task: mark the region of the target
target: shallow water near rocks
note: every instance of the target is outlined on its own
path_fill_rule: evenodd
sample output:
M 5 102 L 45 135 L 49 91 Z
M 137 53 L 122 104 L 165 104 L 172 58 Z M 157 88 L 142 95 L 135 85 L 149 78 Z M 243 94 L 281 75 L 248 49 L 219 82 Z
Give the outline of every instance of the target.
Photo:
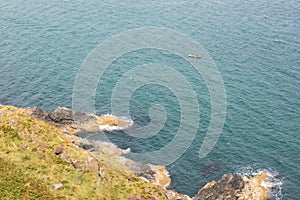
M 211 105 L 207 88 L 203 80 L 184 59 L 168 52 L 152 49 L 144 49 L 126 54 L 116 60 L 107 70 L 99 83 L 95 97 L 97 115 L 111 113 L 110 102 L 112 90 L 119 78 L 128 70 L 145 63 L 158 63 L 171 66 L 180 72 L 191 84 L 197 95 L 201 114 L 197 135 L 192 144 L 182 156 L 168 167 L 173 182 L 170 187 L 179 192 L 193 196 L 202 185 L 213 179 L 218 179 L 225 173 L 238 172 L 247 166 L 254 170 L 270 169 L 277 173 L 279 179 L 283 184 L 273 196 L 274 199 L 298 199 L 300 180 L 300 137 L 299 133 L 300 127 L 300 67 L 299 55 L 300 43 L 300 2 L 295 0 L 253 1 L 184 1 L 155 1 L 139 4 L 128 1 L 111 1 L 107 2 L 89 1 L 29 1 L 25 4 L 18 0 L 0 2 L 0 56 L 0 103 L 21 106 L 39 106 L 48 111 L 60 106 L 72 108 L 72 92 L 76 73 L 87 54 L 100 43 L 113 35 L 133 28 L 150 27 L 162 27 L 172 29 L 191 37 L 206 49 L 220 70 L 226 90 L 227 112 L 225 124 L 218 142 L 210 153 L 203 160 L 197 156 L 210 121 Z M 147 125 L 150 121 L 148 111 L 153 104 L 162 104 L 168 114 L 164 128 L 155 136 L 145 139 L 134 138 L 123 131 L 115 131 L 106 134 L 110 141 L 122 148 L 130 147 L 133 152 L 146 152 L 160 149 L 171 141 L 179 127 L 180 119 L 180 107 L 175 95 L 168 88 L 153 84 L 144 86 L 135 91 L 130 102 L 130 114 L 136 125 Z M 204 170 L 208 165 L 216 166 L 208 170 Z

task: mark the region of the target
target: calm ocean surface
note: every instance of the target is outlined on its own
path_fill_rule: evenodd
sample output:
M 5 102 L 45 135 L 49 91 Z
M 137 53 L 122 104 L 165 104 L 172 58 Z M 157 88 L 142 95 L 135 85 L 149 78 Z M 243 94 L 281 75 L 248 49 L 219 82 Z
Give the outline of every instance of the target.
M 48 111 L 58 106 L 72 107 L 72 92 L 76 73 L 84 59 L 96 46 L 113 35 L 133 28 L 154 27 L 169 28 L 191 37 L 206 49 L 220 70 L 226 88 L 227 113 L 224 128 L 218 142 L 212 151 L 203 159 L 198 158 L 199 147 L 207 130 L 210 118 L 210 97 L 203 79 L 195 75 L 192 70 L 181 70 L 190 67 L 179 56 L 153 49 L 147 49 L 131 52 L 121 57 L 111 65 L 97 88 L 96 107 L 98 114 L 110 113 L 110 95 L 116 82 L 127 70 L 144 63 L 159 63 L 172 66 L 185 76 L 196 92 L 201 112 L 200 124 L 196 138 L 185 154 L 175 162 L 168 166 L 173 182 L 171 187 L 179 192 L 194 195 L 199 187 L 213 179 L 218 179 L 225 173 L 251 173 L 264 169 L 269 169 L 283 185 L 281 190 L 274 191 L 273 199 L 292 199 L 296 200 L 300 198 L 300 35 L 300 2 L 296 0 L 227 1 L 221 0 L 188 1 L 184 0 L 164 1 L 158 0 L 141 3 L 133 1 L 70 1 L 66 0 L 54 1 L 20 1 L 0 1 L 0 103 L 18 106 L 39 106 Z M 142 86 L 132 96 L 130 103 L 131 116 L 137 124 L 143 125 L 149 123 L 148 110 L 155 102 L 163 105 L 168 113 L 168 117 L 165 126 L 157 136 L 142 140 L 126 135 L 120 131 L 107 134 L 111 141 L 123 148 L 131 147 L 132 152 L 145 152 L 161 148 L 171 141 L 179 127 L 180 119 L 180 107 L 175 95 L 167 88 L 155 84 Z

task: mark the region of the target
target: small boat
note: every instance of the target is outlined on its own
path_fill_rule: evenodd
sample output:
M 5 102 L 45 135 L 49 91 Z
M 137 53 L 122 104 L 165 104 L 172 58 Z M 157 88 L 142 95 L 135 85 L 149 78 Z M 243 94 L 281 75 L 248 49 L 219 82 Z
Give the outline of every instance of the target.
M 201 58 L 201 56 L 196 54 L 188 54 L 188 57 L 193 58 Z

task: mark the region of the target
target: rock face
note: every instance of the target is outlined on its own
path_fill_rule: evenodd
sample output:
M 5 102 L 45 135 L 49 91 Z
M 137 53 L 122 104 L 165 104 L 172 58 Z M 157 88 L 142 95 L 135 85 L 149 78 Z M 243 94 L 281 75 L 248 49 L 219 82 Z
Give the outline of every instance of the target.
M 268 174 L 264 172 L 249 179 L 247 177 L 240 175 L 225 174 L 218 182 L 214 181 L 208 183 L 203 187 L 201 188 L 193 199 L 194 200 L 265 200 L 269 198 L 268 190 L 271 189 L 266 187 L 264 183 L 268 181 Z
M 41 108 L 35 107 L 28 107 L 26 109 L 29 115 L 47 122 L 56 126 L 63 130 L 65 132 L 72 134 L 76 134 L 82 132 L 95 132 L 99 131 L 101 127 L 105 126 L 107 129 L 111 127 L 116 127 L 123 128 L 131 125 L 132 122 L 117 117 L 112 115 L 97 116 L 93 114 L 89 114 L 75 111 L 67 108 L 62 107 L 58 107 L 50 112 L 44 112 Z

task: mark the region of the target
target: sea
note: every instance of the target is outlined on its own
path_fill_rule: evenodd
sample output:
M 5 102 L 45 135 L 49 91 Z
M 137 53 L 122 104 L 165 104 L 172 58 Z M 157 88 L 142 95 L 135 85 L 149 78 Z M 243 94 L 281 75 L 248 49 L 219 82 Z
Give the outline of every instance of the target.
M 203 74 L 197 72 L 190 61 L 196 59 L 200 62 L 202 58 L 187 58 L 189 53 L 179 55 L 168 49 L 162 49 L 158 46 L 130 49 L 122 54 L 112 55 L 121 47 L 136 38 L 126 38 L 107 50 L 106 55 L 114 60 L 108 66 L 99 66 L 99 70 L 105 67 L 105 71 L 96 83 L 96 88 L 92 97 L 95 114 L 116 114 L 112 107 L 112 95 L 117 83 L 127 72 L 139 67 L 155 65 L 167 66 L 177 71 L 189 84 L 195 95 L 200 114 L 186 116 L 188 112 L 182 112 L 182 100 L 176 92 L 178 87 L 151 82 L 146 82 L 138 87 L 128 95 L 128 116 L 120 116 L 133 119 L 135 128 L 149 125 L 164 113 L 162 127 L 159 120 L 155 134 L 147 137 L 146 129 L 139 129 L 144 137 L 131 135 L 124 130 L 105 131 L 86 136 L 93 139 L 101 139 L 98 135 L 105 135 L 113 143 L 122 149 L 130 148 L 131 152 L 140 154 L 161 150 L 176 138 L 183 119 L 199 119 L 199 123 L 189 124 L 195 131 L 194 135 L 186 135 L 192 139 L 182 154 L 178 154 L 175 160 L 166 165 L 172 180 L 169 188 L 191 196 L 195 195 L 200 187 L 209 181 L 219 179 L 226 173 L 251 175 L 267 170 L 272 176 L 272 199 L 296 200 L 300 198 L 300 17 L 300 1 L 296 0 L 230 0 L 162 0 L 142 1 L 126 0 L 122 1 L 44 0 L 10 0 L 0 2 L 0 104 L 8 104 L 20 107 L 38 106 L 48 112 L 59 106 L 72 108 L 74 100 L 74 86 L 79 73 L 91 52 L 102 43 L 130 31 L 155 29 L 170 30 L 194 41 L 203 48 L 215 65 L 223 83 L 226 105 L 225 120 L 209 153 L 203 157 L 199 157 L 199 151 L 212 121 L 211 115 L 214 111 L 212 104 L 214 98 Z M 172 79 L 174 74 L 157 70 L 150 73 L 151 78 L 153 74 Z M 157 44 L 164 44 L 166 37 L 153 37 L 144 35 L 145 41 L 158 40 Z M 177 47 L 188 46 L 182 42 L 176 43 Z M 153 105 L 160 109 L 153 110 Z M 159 115 L 154 115 L 157 110 Z M 172 36 L 166 39 L 172 40 Z

